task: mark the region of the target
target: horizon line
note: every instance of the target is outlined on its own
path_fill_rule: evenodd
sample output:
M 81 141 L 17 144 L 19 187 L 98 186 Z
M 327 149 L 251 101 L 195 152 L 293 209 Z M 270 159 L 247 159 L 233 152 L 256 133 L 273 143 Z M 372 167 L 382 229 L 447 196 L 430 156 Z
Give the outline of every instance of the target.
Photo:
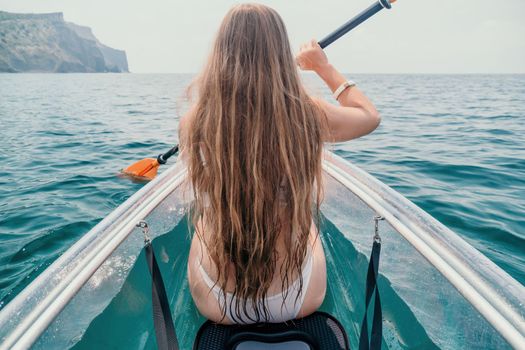
M 394 72 L 355 72 L 351 73 L 345 72 L 340 73 L 344 75 L 525 75 L 525 71 L 523 72 Z M 196 75 L 201 72 L 131 72 L 133 71 L 125 72 L 65 72 L 67 73 L 49 72 L 27 71 L 25 72 L 0 72 L 0 74 L 13 75 L 36 74 L 61 74 L 59 75 L 78 74 L 84 75 L 93 74 L 116 74 L 120 75 L 133 74 L 160 74 Z M 311 75 L 317 75 L 313 72 L 300 72 L 300 74 Z

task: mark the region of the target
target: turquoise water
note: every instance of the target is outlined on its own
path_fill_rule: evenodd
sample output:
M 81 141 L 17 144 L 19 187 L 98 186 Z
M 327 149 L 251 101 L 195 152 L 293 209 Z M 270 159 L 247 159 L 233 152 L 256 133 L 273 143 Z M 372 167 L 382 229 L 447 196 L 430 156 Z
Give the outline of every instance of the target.
M 182 92 L 192 76 L 178 75 L 49 75 L 25 74 L 21 75 L 0 75 L 0 119 L 2 128 L 0 192 L 0 307 L 10 300 L 39 273 L 88 230 L 141 186 L 115 177 L 119 169 L 143 157 L 154 156 L 170 147 L 177 139 L 177 122 Z M 406 196 L 468 241 L 516 279 L 525 284 L 525 84 L 524 75 L 483 76 L 479 75 L 360 75 L 353 77 L 376 104 L 383 117 L 382 125 L 376 132 L 360 140 L 331 146 L 337 153 L 354 162 Z M 326 93 L 318 80 L 306 76 L 307 83 L 319 94 Z

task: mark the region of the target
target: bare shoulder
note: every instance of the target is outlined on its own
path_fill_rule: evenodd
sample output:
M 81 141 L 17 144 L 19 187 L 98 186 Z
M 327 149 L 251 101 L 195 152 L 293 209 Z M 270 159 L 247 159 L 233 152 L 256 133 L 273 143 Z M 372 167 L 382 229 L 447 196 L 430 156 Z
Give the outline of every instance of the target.
M 187 129 L 189 125 L 189 123 L 195 114 L 197 109 L 197 105 L 192 105 L 184 115 L 180 118 L 179 123 L 179 138 L 182 139 L 185 135 L 187 133 Z
M 180 149 L 179 158 L 183 161 L 187 161 L 188 159 L 186 148 L 186 138 L 188 134 L 188 130 L 191 119 L 193 118 L 197 110 L 196 105 L 192 105 L 184 115 L 180 118 L 178 128 L 179 143 Z

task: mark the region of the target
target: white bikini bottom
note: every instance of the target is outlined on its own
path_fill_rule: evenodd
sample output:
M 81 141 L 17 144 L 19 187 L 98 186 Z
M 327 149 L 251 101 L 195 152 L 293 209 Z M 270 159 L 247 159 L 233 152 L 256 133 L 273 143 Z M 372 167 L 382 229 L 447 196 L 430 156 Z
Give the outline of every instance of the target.
M 227 318 L 232 322 L 238 324 L 250 324 L 260 322 L 281 323 L 296 318 L 302 306 L 312 273 L 313 261 L 313 255 L 308 248 L 306 260 L 306 264 L 303 266 L 302 273 L 303 284 L 301 292 L 299 291 L 300 281 L 298 277 L 289 288 L 287 294 L 282 292 L 271 296 L 266 297 L 265 303 L 259 302 L 254 306 L 252 301 L 247 301 L 246 314 L 243 309 L 243 300 L 233 296 L 232 293 L 226 293 L 212 280 L 199 262 L 197 262 L 199 270 L 205 282 L 213 293 L 219 304 L 222 310 L 225 304 L 228 306 L 226 314 Z M 268 313 L 266 318 L 263 305 L 266 305 Z M 257 310 L 260 317 L 265 317 L 262 319 L 257 319 Z M 239 310 L 239 316 L 235 310 Z

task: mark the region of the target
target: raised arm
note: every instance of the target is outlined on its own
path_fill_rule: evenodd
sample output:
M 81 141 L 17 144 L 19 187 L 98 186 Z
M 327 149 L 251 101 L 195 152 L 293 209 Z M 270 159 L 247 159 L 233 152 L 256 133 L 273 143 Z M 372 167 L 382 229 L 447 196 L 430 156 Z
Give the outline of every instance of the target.
M 338 99 L 339 105 L 335 105 L 321 98 L 314 98 L 326 112 L 329 131 L 329 135 L 326 135 L 325 141 L 330 142 L 339 142 L 351 140 L 365 135 L 376 129 L 380 122 L 380 117 L 378 112 L 370 100 L 361 92 L 357 86 L 347 87 L 339 96 Z M 340 73 L 330 64 L 326 55 L 314 39 L 308 43 L 302 46 L 297 56 L 297 63 L 302 70 L 308 70 L 316 72 L 324 81 L 334 93 L 342 84 L 346 82 L 346 78 Z

